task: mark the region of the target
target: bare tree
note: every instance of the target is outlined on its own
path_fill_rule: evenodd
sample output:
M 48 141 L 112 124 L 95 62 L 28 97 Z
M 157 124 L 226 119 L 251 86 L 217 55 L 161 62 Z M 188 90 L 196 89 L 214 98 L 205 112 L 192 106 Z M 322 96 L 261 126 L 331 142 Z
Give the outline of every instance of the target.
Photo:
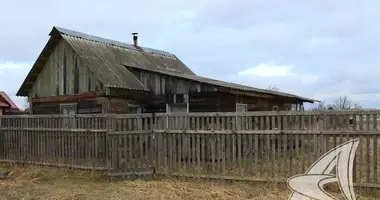
M 279 88 L 273 85 L 270 85 L 268 88 L 268 90 L 279 92 Z
M 348 98 L 347 96 L 340 96 L 338 100 L 336 100 L 333 106 L 334 110 L 347 110 L 352 108 L 352 103 Z

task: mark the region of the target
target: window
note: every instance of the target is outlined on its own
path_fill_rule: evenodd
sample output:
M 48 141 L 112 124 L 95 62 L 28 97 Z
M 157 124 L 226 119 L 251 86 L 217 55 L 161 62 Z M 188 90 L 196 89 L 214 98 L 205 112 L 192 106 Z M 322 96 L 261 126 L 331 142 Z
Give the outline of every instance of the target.
M 236 103 L 236 112 L 247 112 L 247 104 Z
M 77 105 L 75 104 L 61 104 L 61 114 L 66 115 L 75 115 L 77 112 Z
M 167 113 L 188 113 L 189 111 L 188 103 L 179 103 L 175 104 L 167 104 Z
M 140 114 L 141 112 L 141 106 L 136 104 L 128 104 L 128 114 Z
M 68 128 L 68 129 L 72 128 L 76 128 L 76 120 L 75 116 L 77 113 L 77 105 L 75 104 L 61 104 L 60 106 L 61 110 L 61 114 L 65 115 L 64 119 L 63 120 L 63 125 L 62 123 L 63 128 Z

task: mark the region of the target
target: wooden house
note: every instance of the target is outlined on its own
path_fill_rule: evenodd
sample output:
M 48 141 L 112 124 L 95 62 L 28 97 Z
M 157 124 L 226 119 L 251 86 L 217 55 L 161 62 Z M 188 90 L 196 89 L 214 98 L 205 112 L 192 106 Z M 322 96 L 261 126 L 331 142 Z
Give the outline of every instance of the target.
M 3 115 L 18 113 L 20 111 L 18 107 L 5 92 L 1 91 L 0 92 L 0 116 Z
M 54 26 L 50 34 L 50 38 L 25 79 L 17 93 L 18 96 L 27 96 L 29 100 L 32 114 L 44 114 L 75 113 L 79 114 L 94 113 L 135 113 L 168 112 L 223 112 L 277 110 L 302 109 L 304 102 L 312 103 L 316 100 L 285 93 L 251 87 L 198 76 L 176 56 L 164 51 L 139 46 L 137 34 L 133 34 L 133 44 L 128 44 L 98 37 Z

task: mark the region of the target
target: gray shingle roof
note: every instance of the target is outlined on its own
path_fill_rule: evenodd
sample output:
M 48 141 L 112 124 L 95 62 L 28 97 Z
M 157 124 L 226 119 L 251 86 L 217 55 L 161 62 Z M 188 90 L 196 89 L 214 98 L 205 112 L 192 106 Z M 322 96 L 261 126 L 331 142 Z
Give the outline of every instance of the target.
M 309 102 L 316 102 L 319 100 L 316 100 L 299 96 L 287 93 L 274 91 L 271 90 L 261 89 L 240 84 L 222 81 L 200 76 L 195 75 L 183 74 L 174 73 L 169 71 L 157 70 L 149 70 L 157 73 L 164 74 L 181 78 L 198 82 L 227 88 L 235 90 L 249 92 L 253 92 L 272 95 L 279 96 L 287 97 Z M 142 69 L 144 68 L 139 68 Z
M 98 55 L 103 53 L 102 59 L 109 61 L 111 60 L 120 64 L 119 60 L 120 61 L 128 62 L 128 65 L 132 67 L 141 67 L 149 69 L 169 70 L 178 73 L 190 74 L 195 75 L 189 68 L 174 55 L 164 51 L 138 46 L 137 48 L 133 45 L 103 38 L 82 33 L 58 27 L 53 28 L 64 35 L 69 36 L 68 41 L 72 40 L 72 38 L 78 38 L 75 41 L 75 45 L 83 45 L 82 51 L 86 50 L 86 46 L 93 49 L 91 51 Z
M 133 67 L 165 74 L 199 82 L 242 91 L 255 92 L 280 96 L 288 97 L 310 102 L 317 101 L 307 98 L 301 97 L 291 94 L 261 89 L 233 83 L 198 76 L 194 73 L 182 62 L 174 55 L 164 51 L 132 45 L 87 34 L 58 27 L 54 27 L 50 35 L 53 37 L 54 33 L 59 34 L 65 41 L 69 43 L 87 65 L 96 75 L 103 84 L 108 87 L 122 88 L 136 90 L 148 90 L 125 66 Z M 58 41 L 57 39 L 51 38 L 32 68 L 17 94 L 25 97 L 29 88 L 36 78 L 36 69 L 42 67 L 44 62 L 51 52 L 49 49 L 53 48 Z

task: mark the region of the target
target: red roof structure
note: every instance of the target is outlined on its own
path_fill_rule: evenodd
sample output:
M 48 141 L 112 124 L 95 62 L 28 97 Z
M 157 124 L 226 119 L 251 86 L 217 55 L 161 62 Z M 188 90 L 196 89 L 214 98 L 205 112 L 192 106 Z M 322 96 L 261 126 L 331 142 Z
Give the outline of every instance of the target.
M 4 91 L 0 91 L 0 107 L 4 108 L 8 108 L 14 111 L 19 111 L 19 108 L 18 107 L 10 98 Z

